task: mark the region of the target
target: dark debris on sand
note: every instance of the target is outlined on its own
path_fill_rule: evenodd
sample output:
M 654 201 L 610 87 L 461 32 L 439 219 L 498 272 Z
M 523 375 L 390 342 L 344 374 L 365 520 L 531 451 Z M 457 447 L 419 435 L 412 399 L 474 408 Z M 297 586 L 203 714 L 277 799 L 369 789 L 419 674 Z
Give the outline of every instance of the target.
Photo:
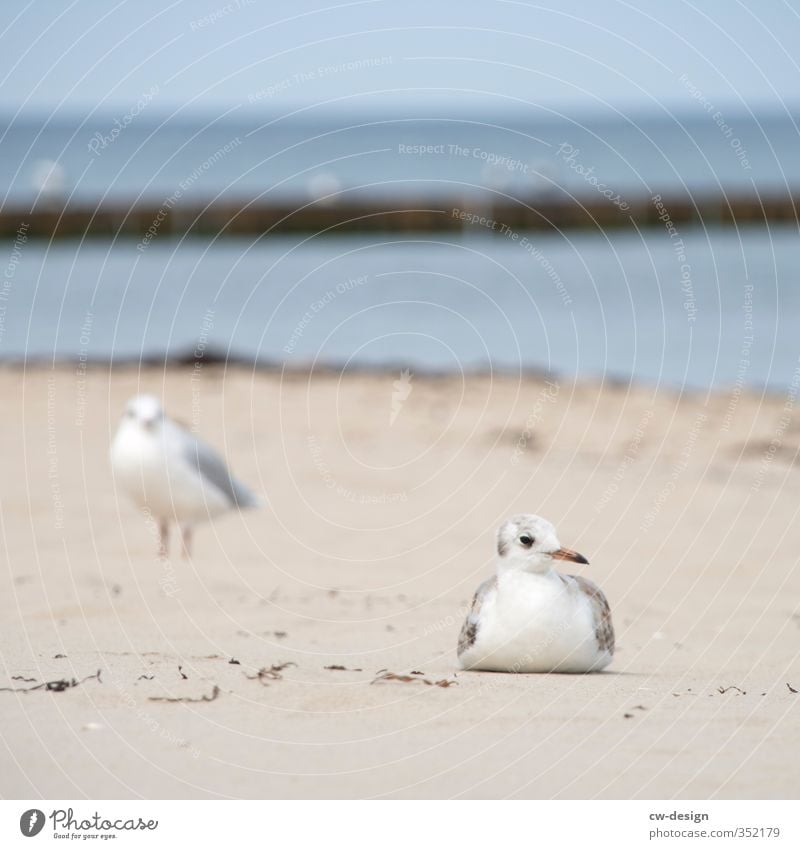
M 65 678 L 42 682 L 30 687 L 6 687 L 0 688 L 0 692 L 29 692 L 43 690 L 53 692 L 61 692 L 79 686 L 89 680 L 95 679 L 102 684 L 100 669 L 96 673 L 79 680 L 74 678 L 69 679 Z M 18 676 L 14 680 L 36 681 L 36 679 L 24 679 Z
M 214 684 L 211 694 L 204 694 L 197 698 L 191 697 L 161 697 L 155 696 L 149 697 L 149 701 L 169 703 L 194 703 L 211 702 L 216 700 L 220 696 L 221 692 L 220 688 Z
M 244 675 L 249 680 L 258 680 L 264 686 L 268 686 L 270 681 L 279 680 L 283 678 L 282 671 L 289 667 L 298 665 L 293 662 L 283 662 L 285 663 L 274 664 L 269 667 L 261 667 L 255 675 Z
M 412 675 L 402 675 L 382 670 L 376 676 L 370 684 L 392 681 L 403 683 L 420 682 L 429 686 L 434 686 L 442 688 L 447 688 L 454 685 L 457 685 L 457 681 L 450 679 L 441 679 L 434 681 L 425 678 L 417 677 L 419 673 L 412 673 Z

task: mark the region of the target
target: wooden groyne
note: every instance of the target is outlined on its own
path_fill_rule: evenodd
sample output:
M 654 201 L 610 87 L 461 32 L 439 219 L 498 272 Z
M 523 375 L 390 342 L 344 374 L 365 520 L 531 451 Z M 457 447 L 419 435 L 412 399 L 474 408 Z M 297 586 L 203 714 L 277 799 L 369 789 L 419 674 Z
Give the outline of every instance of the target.
M 28 238 L 44 239 L 75 238 L 122 238 L 136 240 L 141 251 L 158 238 L 192 235 L 203 236 L 248 236 L 295 233 L 336 234 L 357 232 L 491 232 L 513 238 L 515 233 L 527 231 L 584 229 L 591 230 L 682 226 L 740 226 L 781 222 L 797 224 L 800 196 L 788 195 L 655 195 L 624 204 L 624 209 L 599 194 L 576 200 L 553 195 L 518 200 L 495 196 L 409 200 L 365 199 L 336 202 L 304 201 L 266 204 L 248 201 L 161 205 L 154 203 L 93 205 L 73 203 L 62 206 L 7 206 L 0 211 L 0 236 L 13 239 L 24 224 Z

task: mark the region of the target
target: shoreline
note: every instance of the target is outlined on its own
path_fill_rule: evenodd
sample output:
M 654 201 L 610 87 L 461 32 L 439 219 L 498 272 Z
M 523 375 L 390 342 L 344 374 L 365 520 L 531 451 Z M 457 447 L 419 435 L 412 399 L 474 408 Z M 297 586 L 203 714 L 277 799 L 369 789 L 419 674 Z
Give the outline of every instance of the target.
M 338 379 L 352 377 L 388 377 L 410 368 L 415 376 L 425 380 L 442 381 L 460 379 L 493 380 L 554 381 L 579 386 L 659 393 L 694 399 L 732 395 L 774 399 L 785 396 L 791 385 L 781 387 L 769 384 L 761 386 L 729 384 L 709 387 L 690 385 L 682 387 L 670 382 L 655 384 L 643 379 L 618 375 L 572 377 L 536 368 L 514 370 L 501 367 L 494 369 L 478 368 L 455 371 L 419 368 L 400 361 L 379 366 L 348 364 L 345 373 L 343 363 L 324 363 L 311 367 L 310 363 L 287 365 L 276 361 L 254 360 L 244 357 L 226 356 L 213 351 L 200 357 L 193 356 L 191 348 L 183 354 L 174 354 L 167 357 L 119 358 L 114 360 L 77 357 L 73 360 L 62 358 L 53 361 L 43 357 L 24 359 L 0 359 L 0 372 L 33 373 L 49 371 L 92 372 L 151 372 L 167 370 L 217 370 L 223 373 L 238 372 L 271 376 L 283 376 L 289 381 L 314 376 L 326 376 Z

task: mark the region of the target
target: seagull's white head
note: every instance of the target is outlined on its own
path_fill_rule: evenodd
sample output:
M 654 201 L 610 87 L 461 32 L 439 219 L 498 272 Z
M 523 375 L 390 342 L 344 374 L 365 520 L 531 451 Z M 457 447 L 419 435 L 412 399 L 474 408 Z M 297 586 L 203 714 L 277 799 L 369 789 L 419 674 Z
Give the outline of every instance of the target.
M 125 412 L 125 420 L 149 431 L 154 431 L 163 421 L 164 413 L 161 401 L 154 395 L 139 395 L 129 400 Z
M 558 540 L 554 526 L 546 520 L 533 514 L 518 514 L 513 516 L 499 527 L 497 537 L 497 546 L 500 566 L 504 569 L 517 569 L 530 572 L 544 573 L 552 569 L 556 560 L 570 561 L 575 563 L 584 564 L 588 563 L 585 557 L 570 549 L 563 548 Z

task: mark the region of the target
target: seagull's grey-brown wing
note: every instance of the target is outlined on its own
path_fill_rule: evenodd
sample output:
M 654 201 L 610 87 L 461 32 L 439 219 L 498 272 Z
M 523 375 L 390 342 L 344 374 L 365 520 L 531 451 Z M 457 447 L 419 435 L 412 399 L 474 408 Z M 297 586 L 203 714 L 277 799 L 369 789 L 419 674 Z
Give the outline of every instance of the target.
M 479 623 L 479 617 L 480 611 L 488 595 L 496 590 L 497 582 L 496 576 L 492 576 L 480 585 L 474 595 L 470 610 L 462 627 L 458 643 L 458 657 L 473 646 L 477 638 Z
M 259 503 L 257 498 L 248 488 L 233 477 L 224 461 L 214 449 L 185 432 L 185 456 L 202 478 L 222 492 L 232 505 L 241 508 L 255 507 Z
M 594 582 L 579 575 L 568 576 L 578 584 L 578 590 L 586 596 L 590 602 L 594 621 L 595 635 L 599 649 L 613 655 L 615 648 L 615 637 L 609 604 L 603 592 Z

